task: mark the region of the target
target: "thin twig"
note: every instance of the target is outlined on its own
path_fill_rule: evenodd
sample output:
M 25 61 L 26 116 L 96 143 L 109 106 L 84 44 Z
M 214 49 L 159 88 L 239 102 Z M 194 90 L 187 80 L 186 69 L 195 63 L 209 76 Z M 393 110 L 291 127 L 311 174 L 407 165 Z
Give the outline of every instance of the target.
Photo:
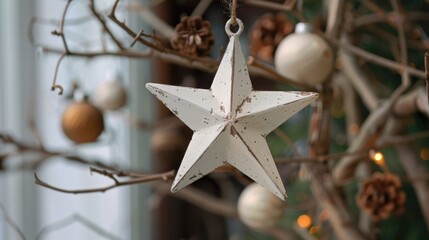
M 160 44 L 155 44 L 146 40 L 143 38 L 138 38 L 138 41 L 145 46 L 162 53 L 167 53 L 188 59 L 190 61 L 198 61 L 203 63 L 207 61 L 205 58 L 197 57 L 184 54 L 164 47 L 159 45 Z M 139 35 L 136 33 L 124 23 L 118 20 L 115 15 L 115 10 L 117 5 L 119 1 L 116 1 L 113 6 L 112 10 L 108 16 L 116 25 L 124 30 L 128 35 L 134 39 L 134 38 Z
M 151 181 L 160 180 L 166 180 L 171 178 L 175 176 L 175 172 L 176 171 L 172 170 L 167 172 L 156 174 L 152 174 L 145 176 L 136 178 L 132 178 L 129 180 L 120 182 L 115 180 L 115 183 L 111 185 L 99 188 L 85 189 L 69 190 L 54 186 L 47 183 L 43 181 L 35 174 L 34 175 L 35 179 L 34 183 L 41 186 L 55 191 L 72 194 L 84 194 L 88 193 L 101 192 L 103 193 L 109 190 L 120 186 L 124 186 L 129 185 L 138 184 Z M 100 173 L 103 171 L 99 171 L 96 173 Z M 102 175 L 109 176 L 104 174 Z
M 61 38 L 63 42 L 64 48 L 66 53 L 70 52 L 68 46 L 64 31 L 64 27 L 66 15 L 70 5 L 72 1 L 73 0 L 68 0 L 65 6 L 62 17 L 61 16 L 60 28 L 60 32 L 58 34 Z
M 196 206 L 209 212 L 215 213 L 227 217 L 232 217 L 237 218 L 238 214 L 236 209 L 233 205 L 222 199 L 215 198 L 207 193 L 190 186 L 186 187 L 175 193 L 172 193 L 170 190 L 171 187 L 169 183 L 159 182 L 154 182 L 149 184 L 154 187 L 158 191 L 162 193 L 167 194 L 186 201 L 191 203 Z
M 42 139 L 42 138 L 38 130 L 37 129 L 36 124 L 33 118 L 29 122 L 29 127 L 33 135 L 37 145 L 39 149 L 41 149 L 43 152 L 45 149 L 44 145 Z
M 103 175 L 112 179 L 115 183 L 116 184 L 120 184 L 119 182 L 114 175 L 116 174 L 109 172 L 108 171 L 104 169 L 100 169 L 92 167 L 90 167 L 90 171 L 91 173 L 95 172 L 101 175 Z
M 398 72 L 406 71 L 410 74 L 421 78 L 425 77 L 424 72 L 414 68 L 394 61 L 371 53 L 347 43 L 340 41 L 336 38 L 330 37 L 321 32 L 315 32 L 330 42 L 338 47 L 340 47 L 347 51 L 364 59 L 371 62 L 390 69 L 394 70 Z M 267 1 L 255 0 L 243 0 L 243 2 L 248 4 L 275 10 L 285 11 L 289 12 L 302 21 L 309 22 L 309 20 L 304 17 L 297 12 L 292 10 L 290 7 L 277 3 Z
M 162 53 L 149 49 L 146 51 L 138 51 L 124 50 L 114 51 L 86 52 L 72 52 L 68 54 L 68 56 L 89 58 L 101 57 L 106 56 L 125 57 L 141 59 L 144 58 L 157 58 L 166 62 L 177 64 L 185 67 L 192 68 L 209 72 L 212 72 L 216 70 L 218 66 L 218 62 L 207 58 L 202 62 L 198 61 L 189 62 L 189 60 L 173 54 L 166 53 Z M 269 80 L 285 83 L 297 89 L 316 92 L 318 90 L 308 86 L 288 79 L 281 75 L 274 69 L 268 65 L 258 61 L 251 57 L 249 57 L 248 64 L 249 70 L 251 74 L 263 76 Z M 48 53 L 62 53 L 61 50 L 48 47 L 42 47 L 43 50 Z
M 369 14 L 365 15 L 359 16 L 353 19 L 353 26 L 356 27 L 366 27 L 370 24 L 374 24 L 382 21 L 391 22 L 391 20 L 396 18 L 397 16 L 395 12 L 387 12 L 384 16 L 378 13 Z M 408 13 L 404 13 L 407 20 L 412 21 L 429 21 L 429 17 L 428 13 L 424 12 L 406 12 Z
M 332 38 L 325 38 L 330 42 L 355 55 L 363 59 L 373 63 L 387 68 L 399 72 L 406 71 L 410 74 L 421 78 L 425 77 L 424 72 L 420 70 L 414 68 L 394 61 L 377 55 L 366 51 L 357 47 L 339 40 Z
M 258 60 L 251 56 L 249 56 L 247 62 L 250 68 L 254 67 L 256 71 L 261 73 L 269 78 L 274 79 L 280 82 L 287 83 L 287 84 L 298 88 L 298 89 L 311 91 L 316 92 L 318 91 L 314 88 L 300 82 L 291 80 L 292 79 L 287 78 L 280 74 L 272 67 Z
M 105 21 L 101 15 L 96 11 L 95 6 L 94 0 L 91 0 L 89 6 L 90 4 L 90 9 L 95 17 L 96 17 L 102 26 L 104 31 L 108 33 L 108 34 L 115 43 L 118 48 L 120 49 L 124 49 L 121 42 L 119 42 L 112 32 L 108 27 Z
M 301 163 L 315 163 L 313 164 L 322 163 L 328 161 L 338 160 L 339 159 L 345 156 L 354 156 L 363 159 L 368 156 L 368 152 L 372 149 L 377 149 L 375 148 L 370 148 L 362 150 L 351 152 L 346 152 L 334 153 L 326 155 L 321 155 L 313 157 L 305 157 L 283 158 L 276 158 L 275 160 L 276 164 L 282 164 Z M 368 160 L 367 158 L 364 160 Z
M 405 36 L 404 22 L 402 14 L 399 5 L 398 0 L 391 0 L 391 4 L 398 17 L 397 18 L 396 23 L 398 31 L 399 42 L 400 48 L 400 58 L 401 62 L 404 66 L 408 65 L 408 58 L 406 41 Z M 410 84 L 410 78 L 407 70 L 405 69 L 401 71 L 400 72 L 402 81 L 400 86 L 393 92 L 391 98 L 396 99 L 393 101 L 396 101 L 398 97 L 404 93 L 406 91 Z M 393 107 L 393 103 L 392 106 L 390 107 Z
M 377 2 L 372 1 L 364 0 L 362 1 L 363 5 L 364 5 L 373 12 L 378 15 L 382 18 L 391 26 L 395 28 L 397 28 L 397 25 L 394 20 L 391 19 L 393 18 L 389 18 L 388 13 L 382 8 L 375 3 Z M 394 11 L 395 16 L 394 16 L 395 18 L 398 17 L 398 12 L 396 11 Z
M 340 31 L 343 23 L 344 23 L 343 19 L 344 15 L 344 11 L 340 11 L 340 9 L 344 9 L 344 5 L 343 7 L 342 5 L 346 4 L 347 1 L 341 0 L 334 0 L 329 2 L 328 11 L 328 16 L 326 30 L 325 34 L 328 36 L 334 37 L 338 37 L 340 35 Z
M 57 62 L 54 74 L 51 87 L 51 91 L 53 91 L 57 89 L 59 89 L 59 90 L 58 94 L 61 95 L 63 94 L 63 87 L 60 85 L 56 84 L 56 81 L 60 65 L 62 61 L 65 57 L 67 55 L 67 51 L 60 56 L 60 57 Z
M 350 224 L 352 221 L 352 217 L 347 206 L 338 189 L 334 187 L 334 182 L 327 164 L 321 164 L 314 166 L 305 163 L 302 168 L 310 175 L 309 180 L 312 192 L 315 198 L 318 199 L 318 204 L 324 209 L 329 212 L 329 221 L 337 238 L 344 239 L 363 240 L 365 237 L 354 224 Z M 329 153 L 330 135 L 331 115 L 330 111 L 332 103 L 333 93 L 331 86 L 327 84 L 323 84 L 322 97 L 318 100 L 312 115 L 312 120 L 309 129 L 309 144 L 308 157 L 315 157 L 319 155 L 324 155 Z M 345 9 L 338 9 L 342 11 Z
M 289 146 L 297 157 L 302 157 L 298 149 L 294 143 L 283 131 L 278 128 L 274 130 L 274 133 L 285 143 Z
M 347 150 L 350 152 L 374 146 L 385 124 L 389 113 L 391 112 L 400 96 L 407 90 L 410 84 L 409 72 L 407 68 L 403 68 L 398 71 L 400 72 L 402 81 L 400 86 L 395 90 L 387 101 L 380 105 L 377 109 L 373 110 L 369 116 L 364 122 L 360 131 L 356 138 Z M 355 170 L 359 163 L 359 159 L 355 157 L 346 156 L 337 164 L 333 172 L 333 176 L 337 183 L 341 182 L 352 176 L 354 174 Z M 403 22 L 402 18 L 398 17 L 397 24 L 400 45 L 401 61 L 402 66 L 407 66 L 407 52 Z M 392 6 L 399 16 L 400 16 L 400 10 L 398 2 L 395 0 L 391 1 Z
M 170 188 L 170 184 L 162 182 L 154 182 L 149 184 L 154 187 L 157 191 L 162 193 L 167 194 L 173 197 L 181 199 L 194 205 L 206 211 L 222 216 L 230 218 L 239 219 L 237 210 L 236 206 L 223 199 L 217 198 L 201 190 L 199 190 L 191 186 L 186 187 L 175 193 L 171 193 Z M 282 240 L 293 239 L 291 235 L 286 231 L 279 227 L 276 227 L 262 232 L 270 235 Z
M 95 233 L 106 239 L 115 240 L 121 240 L 122 238 L 114 235 L 92 222 L 86 218 L 78 214 L 74 214 L 70 216 L 50 224 L 45 226 L 40 230 L 35 239 L 36 240 L 42 239 L 42 237 L 48 234 L 53 232 L 58 231 L 77 222 L 78 223 L 86 227 Z
M 311 157 L 277 158 L 275 160 L 276 164 L 282 164 L 303 163 L 312 163 L 316 164 L 321 163 L 328 161 L 332 161 L 340 159 L 343 157 L 350 156 L 356 157 L 362 161 L 370 161 L 369 156 L 369 152 L 372 150 L 379 150 L 388 147 L 398 145 L 405 143 L 412 142 L 420 139 L 429 138 L 429 131 L 425 131 L 427 132 L 422 132 L 414 134 L 407 136 L 402 136 L 392 137 L 391 139 L 387 140 L 381 145 L 363 149 L 351 152 L 344 152 L 334 153 L 326 155 L 320 155 L 315 157 Z
M 416 152 L 413 148 L 413 145 L 409 143 L 404 143 L 402 144 L 398 144 L 395 146 L 399 161 L 401 163 L 406 174 L 405 180 L 409 181 L 413 187 L 420 205 L 421 211 L 425 221 L 427 229 L 429 229 L 429 205 L 427 204 L 429 199 L 428 173 L 422 161 L 419 160 Z M 384 135 L 385 137 L 381 140 L 389 140 L 393 136 L 397 135 L 406 130 L 407 126 L 402 119 L 391 116 L 386 124 L 387 126 L 385 129 Z
M 116 18 L 116 10 L 120 0 L 115 0 L 114 4 L 112 6 L 111 10 L 109 14 L 109 16 Z
M 202 16 L 204 12 L 205 12 L 212 2 L 214 0 L 200 0 L 198 4 L 194 9 L 191 15 L 191 16 L 195 17 L 198 16 Z
M 425 75 L 426 79 L 426 93 L 428 100 L 428 105 L 429 103 L 429 52 L 426 52 L 424 56 Z
M 363 149 L 358 151 L 344 152 L 336 153 L 308 158 L 297 157 L 291 158 L 276 158 L 276 164 L 305 163 L 319 163 L 338 159 L 345 156 L 355 156 L 361 158 L 365 157 L 371 149 L 380 149 L 396 145 L 415 141 L 420 139 L 429 138 L 429 130 L 408 135 L 390 137 L 381 145 Z M 50 156 L 56 156 L 65 158 L 67 160 L 81 164 L 90 165 L 95 166 L 113 171 L 117 171 L 118 167 L 113 167 L 99 161 L 95 161 L 87 159 L 74 155 L 59 151 L 51 151 L 23 143 L 5 134 L 0 133 L 0 140 L 7 144 L 11 144 L 17 147 L 19 151 L 27 152 L 30 151 L 43 154 L 41 155 Z M 156 126 L 163 127 L 175 127 L 182 123 L 175 118 L 168 118 L 162 121 Z M 10 154 L 7 154 L 3 157 L 7 158 Z M 118 176 L 121 176 L 118 171 Z M 128 170 L 124 172 L 129 172 Z
M 165 0 L 162 0 L 158 1 L 152 1 L 150 5 L 151 6 L 145 5 L 144 5 L 138 1 L 131 1 L 127 8 L 129 12 L 137 12 L 142 19 L 151 27 L 159 33 L 166 39 L 170 39 L 174 37 L 176 33 L 175 32 L 174 28 L 167 23 L 162 19 L 155 14 L 150 8 L 157 4 L 158 4 Z
M 3 204 L 1 202 L 0 204 L 0 208 L 3 213 L 3 218 L 6 223 L 19 235 L 21 239 L 25 240 L 26 239 L 24 234 L 22 230 L 20 228 L 11 218 L 8 214 Z
M 261 7 L 273 10 L 282 11 L 291 11 L 295 7 L 296 1 L 297 0 L 293 0 L 289 1 L 289 4 L 281 4 L 273 2 L 268 1 L 254 0 L 243 0 L 242 2 L 246 3 L 247 4 L 259 7 Z
M 367 83 L 369 82 L 365 73 L 359 66 L 356 62 L 355 57 L 346 51 L 339 51 L 339 57 L 341 64 L 341 70 L 350 82 L 354 88 L 359 94 L 363 102 L 368 109 L 372 111 L 378 106 L 379 102 L 375 90 Z M 344 42 L 349 42 L 349 37 L 344 33 L 342 37 Z
M 29 153 L 29 152 L 39 154 L 41 157 L 41 159 L 33 163 L 29 163 L 25 162 L 18 166 L 18 170 L 34 170 L 42 164 L 46 162 L 51 159 L 64 159 L 68 161 L 80 164 L 94 166 L 114 171 L 119 168 L 117 167 L 106 164 L 101 161 L 85 159 L 77 155 L 69 153 L 65 151 L 54 151 L 38 147 L 40 146 L 33 146 L 17 140 L 10 136 L 6 134 L 0 133 L 0 141 L 6 144 L 14 145 L 16 149 L 4 154 L 3 156 L 6 160 L 9 156 L 10 157 L 14 156 L 18 154 Z M 60 158 L 53 158 L 58 157 Z

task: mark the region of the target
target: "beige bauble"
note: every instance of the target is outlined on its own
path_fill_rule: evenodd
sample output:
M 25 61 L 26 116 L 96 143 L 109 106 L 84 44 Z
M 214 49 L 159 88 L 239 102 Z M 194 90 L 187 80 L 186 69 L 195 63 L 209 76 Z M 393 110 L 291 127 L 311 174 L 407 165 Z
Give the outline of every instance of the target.
M 315 34 L 303 31 L 304 32 L 297 32 L 284 38 L 277 48 L 274 61 L 276 70 L 282 75 L 292 80 L 312 86 L 314 86 L 325 81 L 332 70 L 334 65 L 334 61 L 332 49 L 326 42 L 326 41 L 319 36 Z
M 93 104 L 102 110 L 107 111 L 114 111 L 119 109 L 125 106 L 127 98 L 126 91 L 122 84 L 118 81 L 105 81 L 99 85 L 96 89 L 92 98 Z
M 69 105 L 65 110 L 62 116 L 62 128 L 65 135 L 71 140 L 76 143 L 85 143 L 94 142 L 102 132 L 104 128 L 103 114 L 99 109 L 92 105 L 86 102 L 77 102 Z
M 243 223 L 252 228 L 262 230 L 270 228 L 276 225 L 276 224 L 282 217 L 285 206 L 285 202 L 281 200 L 272 193 L 260 185 L 256 183 L 252 183 L 244 189 L 239 198 L 238 203 L 238 212 L 239 216 Z

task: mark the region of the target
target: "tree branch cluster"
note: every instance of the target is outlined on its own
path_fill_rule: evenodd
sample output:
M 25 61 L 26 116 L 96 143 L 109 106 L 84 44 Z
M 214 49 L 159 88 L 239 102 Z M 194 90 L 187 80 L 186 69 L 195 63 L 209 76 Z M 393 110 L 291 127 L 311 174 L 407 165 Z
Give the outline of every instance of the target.
M 338 187 L 354 177 L 359 166 L 368 160 L 368 152 L 372 149 L 377 149 L 389 146 L 400 146 L 397 151 L 403 156 L 409 156 L 411 147 L 407 143 L 429 136 L 427 132 L 403 136 L 404 128 L 392 127 L 399 117 L 410 117 L 418 111 L 429 116 L 429 54 L 425 55 L 425 72 L 410 66 L 408 59 L 408 48 L 428 49 L 424 43 L 408 39 L 407 34 L 413 20 L 429 20 L 428 16 L 422 13 L 404 12 L 399 0 L 390 0 L 392 11 L 386 12 L 373 1 L 363 1 L 364 6 L 372 13 L 367 15 L 354 17 L 351 13 L 350 1 L 333 0 L 329 4 L 326 31 L 316 30 L 318 34 L 328 41 L 336 51 L 337 65 L 330 77 L 334 80 L 315 88 L 284 77 L 268 64 L 249 56 L 248 63 L 251 74 L 258 74 L 270 80 L 282 83 L 294 88 L 302 90 L 317 91 L 321 94 L 321 98 L 314 108 L 309 133 L 309 153 L 307 157 L 297 156 L 287 159 L 277 159 L 277 164 L 290 163 L 303 163 L 304 169 L 310 173 L 310 184 L 314 195 L 320 201 L 320 205 L 329 212 L 329 220 L 336 235 L 341 239 L 367 239 L 368 233 L 354 223 L 341 191 Z M 33 24 L 59 24 L 59 29 L 51 32 L 62 39 L 63 48 L 59 49 L 33 42 L 37 46 L 42 47 L 45 52 L 60 54 L 52 81 L 52 90 L 59 89 L 60 95 L 64 89 L 56 80 L 61 62 L 66 57 L 92 58 L 106 56 L 112 56 L 132 58 L 155 58 L 186 67 L 212 72 L 218 67 L 218 61 L 207 57 L 194 57 L 183 54 L 164 46 L 162 38 L 153 33 L 149 34 L 143 29 L 135 31 L 115 16 L 121 0 L 115 0 L 107 15 L 102 14 L 91 0 L 89 7 L 92 15 L 68 22 L 66 15 L 73 0 L 67 0 L 60 21 L 35 18 Z M 170 194 L 168 190 L 168 184 L 154 180 L 167 180 L 175 176 L 173 171 L 156 174 L 144 174 L 107 165 L 99 161 L 92 161 L 61 151 L 46 150 L 42 144 L 36 147 L 22 143 L 5 134 L 0 134 L 0 140 L 15 147 L 13 151 L 0 154 L 0 167 L 5 168 L 4 162 L 13 155 L 28 151 L 38 153 L 40 158 L 30 164 L 24 163 L 19 168 L 33 170 L 54 157 L 61 157 L 69 161 L 91 166 L 91 172 L 110 178 L 113 183 L 108 186 L 91 189 L 66 190 L 52 185 L 42 180 L 35 173 L 35 183 L 43 187 L 62 192 L 75 194 L 97 192 L 103 192 L 116 187 L 147 182 L 159 192 Z M 349 111 L 356 111 L 356 106 L 345 108 L 346 116 L 358 129 L 354 134 L 350 134 L 348 148 L 345 153 L 330 153 L 331 126 L 331 111 L 335 89 L 344 89 L 351 86 L 348 90 L 363 102 L 370 114 L 361 120 L 359 115 Z M 115 50 L 89 51 L 76 51 L 69 46 L 65 26 L 88 19 L 95 19 L 115 45 Z M 397 35 L 393 35 L 392 48 L 397 50 L 396 59 L 392 60 L 372 53 L 353 45 L 352 40 L 353 32 L 364 26 L 370 26 L 379 22 L 383 22 L 396 29 Z M 206 210 L 228 217 L 237 218 L 235 206 L 221 199 L 217 199 L 189 186 L 174 195 Z M 371 78 L 357 61 L 365 61 L 391 70 L 401 75 L 401 84 L 385 99 L 372 87 Z M 239 2 L 245 4 L 288 13 L 301 21 L 308 21 L 298 10 L 294 0 L 286 4 L 255 0 L 244 0 Z M 419 181 L 410 181 L 418 194 L 421 207 L 427 204 L 429 187 Z M 412 179 L 412 169 L 419 169 L 419 174 L 426 182 L 427 172 L 417 161 L 402 161 L 403 168 L 408 170 L 408 178 Z M 124 31 L 129 37 L 129 42 L 125 42 L 115 35 L 108 23 L 112 23 Z M 153 14 L 149 16 L 155 29 L 169 25 Z M 280 238 L 286 236 L 282 229 L 272 229 L 269 233 Z M 419 83 L 412 83 L 411 77 L 426 79 L 426 89 Z M 194 12 L 202 14 L 208 5 L 201 3 Z M 132 10 L 149 12 L 148 7 L 139 5 Z M 135 43 L 146 46 L 146 50 L 134 50 Z M 429 230 L 429 210 L 424 210 L 424 215 Z M 294 145 L 280 133 L 277 134 L 289 145 Z M 348 83 L 342 84 L 334 79 L 340 78 Z M 330 164 L 331 160 L 339 161 L 336 165 Z M 353 106 L 354 101 L 347 101 Z

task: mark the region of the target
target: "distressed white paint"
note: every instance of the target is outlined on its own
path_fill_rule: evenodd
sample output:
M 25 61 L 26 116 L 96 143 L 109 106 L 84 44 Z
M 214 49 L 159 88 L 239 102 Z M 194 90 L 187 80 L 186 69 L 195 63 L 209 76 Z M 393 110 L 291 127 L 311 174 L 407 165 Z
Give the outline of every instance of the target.
M 230 41 L 215 77 L 210 90 L 149 83 L 145 86 L 154 94 L 176 115 L 188 126 L 192 129 L 194 133 L 172 186 L 173 193 L 188 185 L 226 163 L 230 163 L 245 174 L 272 192 L 278 197 L 284 200 L 286 196 L 286 192 L 265 139 L 266 135 L 276 128 L 294 114 L 316 99 L 318 94 L 305 92 L 283 92 L 253 91 L 247 68 L 238 38 L 238 34 L 232 34 L 229 31 Z

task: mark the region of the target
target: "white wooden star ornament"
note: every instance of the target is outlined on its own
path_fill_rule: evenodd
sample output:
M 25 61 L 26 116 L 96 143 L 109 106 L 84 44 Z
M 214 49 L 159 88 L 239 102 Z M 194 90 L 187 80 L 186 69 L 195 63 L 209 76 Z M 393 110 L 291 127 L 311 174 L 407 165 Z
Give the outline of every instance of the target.
M 201 89 L 150 83 L 146 85 L 147 89 L 155 95 L 161 101 L 179 118 L 194 131 L 194 133 L 172 186 L 171 192 L 175 192 L 197 180 L 224 164 L 229 163 L 276 195 L 283 200 L 287 197 L 285 189 L 266 141 L 266 135 L 282 124 L 286 120 L 316 99 L 319 94 L 308 92 L 253 91 L 247 68 L 238 37 L 243 32 L 243 24 L 240 20 L 236 19 L 239 26 L 238 32 L 234 33 L 230 30 L 231 20 L 226 23 L 225 29 L 230 38 L 229 43 L 210 89 Z

